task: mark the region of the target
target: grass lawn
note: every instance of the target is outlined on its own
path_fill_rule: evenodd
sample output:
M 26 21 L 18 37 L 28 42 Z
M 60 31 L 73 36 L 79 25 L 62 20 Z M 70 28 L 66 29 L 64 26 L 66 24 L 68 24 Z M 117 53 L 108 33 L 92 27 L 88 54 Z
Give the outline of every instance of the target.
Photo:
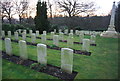
M 117 79 L 118 77 L 118 39 L 114 38 L 105 38 L 98 36 L 96 38 L 96 42 L 97 46 L 90 46 L 90 52 L 92 52 L 91 56 L 87 56 L 83 55 L 74 54 L 73 70 L 78 72 L 77 77 L 76 75 L 75 79 Z M 42 73 L 40 73 L 20 65 L 15 64 L 7 61 L 8 60 L 3 60 L 3 79 L 56 79 L 58 78 Z M 48 64 L 51 64 L 55 66 L 59 66 L 59 68 L 61 64 L 60 55 L 61 52 L 58 50 L 47 49 L 47 54 Z M 33 60 L 37 60 L 37 51 L 36 46 L 27 45 L 28 52 L 29 58 Z M 14 54 L 19 55 L 18 43 L 16 43 L 12 42 L 13 52 Z M 82 45 L 80 45 L 74 44 L 74 47 L 72 48 L 76 49 L 81 50 Z M 66 47 L 67 43 L 60 42 L 60 47 Z M 48 40 L 47 39 L 47 44 L 50 45 L 52 44 L 52 41 Z M 74 41 L 79 41 L 79 37 L 77 36 L 76 35 Z M 2 50 L 5 50 L 4 44 L 4 41 L 1 42 L 3 42 L 2 44 L 3 48 Z M 31 39 L 29 38 L 27 38 L 27 41 L 31 42 Z M 37 39 L 36 42 L 39 43 L 40 43 L 40 39 Z M 85 36 L 85 38 L 90 38 L 90 36 Z M 50 34 L 46 37 L 49 38 L 50 38 Z M 68 36 L 65 36 L 65 40 L 67 37 Z M 11 38 L 14 39 L 14 37 Z M 22 38 L 20 37 L 19 37 L 20 39 Z M 9 74 L 10 73 L 12 74 Z

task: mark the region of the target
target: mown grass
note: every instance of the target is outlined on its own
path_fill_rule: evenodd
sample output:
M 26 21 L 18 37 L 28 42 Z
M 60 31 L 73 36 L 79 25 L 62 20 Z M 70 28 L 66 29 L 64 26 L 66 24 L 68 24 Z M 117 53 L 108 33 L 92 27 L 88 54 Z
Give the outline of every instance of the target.
M 98 36 L 97 35 L 96 42 L 97 46 L 90 46 L 90 50 L 92 53 L 92 55 L 91 56 L 87 56 L 83 55 L 74 54 L 73 70 L 78 72 L 78 74 L 75 79 L 114 79 L 118 78 L 118 39 L 114 38 L 105 38 Z M 15 79 L 15 78 L 28 79 L 32 77 L 32 78 L 37 79 L 42 78 L 47 79 L 47 77 L 54 79 L 55 77 L 50 76 L 46 74 L 42 75 L 44 73 L 40 73 L 40 76 L 38 72 L 36 72 L 36 76 L 34 76 L 35 73 L 31 70 L 27 68 L 26 68 L 27 70 L 22 69 L 25 67 L 18 65 L 14 64 L 7 61 L 3 60 L 3 73 L 4 79 L 8 78 Z M 48 62 L 48 64 L 51 64 L 55 66 L 59 66 L 60 68 L 60 51 L 56 50 L 49 49 L 47 50 L 48 58 L 47 56 Z M 37 51 L 36 46 L 27 45 L 29 58 L 35 60 L 37 60 Z M 17 43 L 13 43 L 12 41 L 13 52 L 14 54 L 19 55 L 19 48 Z M 16 69 L 17 68 L 14 72 L 13 70 L 13 74 L 11 75 L 7 74 L 10 72 L 8 69 L 12 69 L 14 70 L 14 65 Z M 83 45 L 78 45 L 74 44 L 75 48 L 73 49 L 81 49 L 81 46 Z M 60 46 L 63 47 L 67 44 L 62 42 L 61 41 Z M 23 77 L 18 77 L 21 76 L 19 72 L 17 70 L 21 71 L 23 75 L 27 75 Z M 75 41 L 79 41 L 79 37 L 77 36 L 75 36 Z M 3 50 L 5 50 L 4 45 L 4 41 L 2 44 L 3 46 Z M 26 38 L 28 39 L 26 40 L 31 42 L 31 40 L 30 38 Z M 38 43 L 40 43 L 40 39 L 37 39 Z M 34 75 L 28 76 L 30 73 L 30 72 Z M 90 36 L 85 36 L 86 38 L 90 38 Z M 52 41 L 47 41 L 51 44 Z M 46 36 L 49 38 L 50 36 L 51 35 Z M 27 71 L 25 74 L 24 71 Z M 14 39 L 14 37 L 11 38 Z M 67 37 L 66 35 L 65 38 Z M 21 40 L 21 37 L 20 38 Z M 11 64 L 8 64 L 9 63 Z M 10 76 L 12 77 L 9 77 Z

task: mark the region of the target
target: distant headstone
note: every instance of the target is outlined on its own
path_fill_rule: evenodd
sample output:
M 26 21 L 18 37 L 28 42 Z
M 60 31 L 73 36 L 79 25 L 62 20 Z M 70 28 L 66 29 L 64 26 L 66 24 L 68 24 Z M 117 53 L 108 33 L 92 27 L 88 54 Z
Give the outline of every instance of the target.
M 38 63 L 42 64 L 47 65 L 47 48 L 45 44 L 37 44 L 37 53 Z
M 27 34 L 27 31 L 26 30 L 22 31 L 26 33 L 24 34 Z
M 68 32 L 68 30 L 67 28 L 64 32 L 64 34 L 66 34 L 67 36 Z
M 73 30 L 70 30 L 70 33 L 73 33 Z
M 46 35 L 46 31 L 43 31 L 43 34 Z
M 59 33 L 59 40 L 64 40 L 64 35 L 61 31 L 61 33 Z
M 2 37 L 5 37 L 5 31 L 2 31 Z
M 61 70 L 62 70 L 70 74 L 72 73 L 73 63 L 73 50 L 68 48 L 62 48 L 61 51 Z
M 6 53 L 10 55 L 12 55 L 12 51 L 11 40 L 10 38 L 5 38 L 5 45 Z
M 78 35 L 79 35 L 78 32 L 78 30 L 75 30 L 75 34 Z
M 30 36 L 33 32 L 32 30 L 29 30 L 29 31 Z
M 46 44 L 46 34 L 45 33 L 41 35 L 41 43 Z
M 84 35 L 85 34 L 81 33 L 79 34 L 80 42 L 83 43 Z
M 22 40 L 20 40 L 19 43 L 19 49 L 20 57 L 25 60 L 29 59 L 28 58 L 27 50 L 26 41 Z
M 90 42 L 90 40 L 88 39 L 83 39 L 83 41 L 82 50 L 87 51 L 89 52 Z
M 39 31 L 36 31 L 36 35 L 38 38 L 39 34 Z
M 11 31 L 8 31 L 8 37 L 11 38 Z
M 22 34 L 22 39 L 25 40 L 26 40 L 26 33 L 24 31 Z
M 34 43 L 36 42 L 36 35 L 37 34 L 33 33 L 31 35 L 31 42 Z
M 69 37 L 73 37 L 73 33 L 69 33 Z
M 68 37 L 67 40 L 67 46 L 68 48 L 72 48 L 73 46 L 73 37 Z
M 53 44 L 57 46 L 58 46 L 59 42 L 59 36 L 58 35 L 54 35 L 53 38 Z
M 56 33 L 56 29 L 54 29 L 54 33 Z
M 61 28 L 60 30 L 59 28 L 59 35 L 62 31 Z
M 51 32 L 51 38 L 52 40 L 55 33 L 53 32 Z
M 90 43 L 93 44 L 95 44 L 96 36 L 95 35 L 91 35 Z
M 14 32 L 15 41 L 16 40 L 18 40 L 18 32 Z
M 19 34 L 21 34 L 21 29 L 18 29 Z

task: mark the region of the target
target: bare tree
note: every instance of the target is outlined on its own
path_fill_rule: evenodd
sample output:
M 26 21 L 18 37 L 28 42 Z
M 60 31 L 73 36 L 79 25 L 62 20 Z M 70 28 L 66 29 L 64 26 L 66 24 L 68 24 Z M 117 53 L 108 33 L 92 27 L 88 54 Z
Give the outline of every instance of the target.
M 29 5 L 27 4 L 30 4 L 26 1 L 22 0 L 20 2 L 16 1 L 17 2 L 14 2 L 16 6 L 16 11 L 19 16 L 19 20 L 21 24 L 22 18 L 24 16 L 28 16 L 24 14 L 27 14 L 27 10 Z
M 11 23 L 12 16 L 16 13 L 12 13 L 13 10 L 14 12 L 13 8 L 14 10 L 13 6 L 13 2 L 11 1 L 4 1 L 2 2 L 1 0 L 0 4 L 2 5 L 2 21 L 5 16 L 9 21 L 10 25 L 12 22 Z
M 48 1 L 48 8 L 49 6 L 48 10 L 49 8 L 50 17 L 52 20 L 52 5 L 49 0 Z
M 87 13 L 90 12 L 88 13 L 95 11 L 95 6 L 94 2 L 91 2 L 87 3 L 89 2 L 85 3 L 81 2 L 83 3 L 79 3 L 79 0 L 61 0 L 63 1 L 59 1 L 57 2 L 61 10 L 61 12 L 67 12 L 69 16 L 70 17 L 78 15 L 83 12 L 86 13 Z

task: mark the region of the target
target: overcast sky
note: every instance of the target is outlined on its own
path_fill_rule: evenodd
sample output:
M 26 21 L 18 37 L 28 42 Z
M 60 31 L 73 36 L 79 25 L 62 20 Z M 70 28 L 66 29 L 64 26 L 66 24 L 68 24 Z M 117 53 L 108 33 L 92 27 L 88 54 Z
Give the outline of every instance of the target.
M 120 0 L 78 0 L 78 1 L 87 1 L 88 2 L 88 1 L 91 2 L 92 1 L 96 3 L 97 7 L 99 7 L 98 11 L 96 12 L 97 15 L 102 15 L 103 14 L 103 15 L 106 15 L 109 14 L 111 9 L 112 9 L 113 2 L 115 1 L 116 3 L 119 2 Z M 30 0 L 31 4 L 36 4 L 38 0 Z M 54 2 L 55 0 L 50 0 L 50 2 Z M 41 1 L 47 1 L 47 0 L 41 0 Z M 58 1 L 58 0 L 57 0 Z M 60 0 L 59 0 L 60 1 Z M 54 4 L 55 4 L 55 3 Z
M 97 15 L 108 15 L 110 12 L 112 8 L 113 2 L 115 1 L 116 3 L 117 4 L 120 0 L 78 0 L 78 1 L 83 2 L 91 2 L 91 1 L 96 3 L 96 4 L 98 8 L 98 10 L 94 13 Z M 36 5 L 38 1 L 39 0 L 27 0 L 29 1 L 31 6 L 36 6 Z M 49 0 L 51 4 L 52 2 L 53 6 L 55 4 L 57 4 L 53 2 L 58 1 L 62 1 L 60 0 Z M 34 11 L 34 14 L 33 12 L 31 16 L 35 16 L 36 11 Z M 43 1 L 49 1 L 47 0 L 40 0 Z M 57 13 L 59 13 L 58 11 Z M 55 8 L 56 8 L 56 7 L 55 6 Z

